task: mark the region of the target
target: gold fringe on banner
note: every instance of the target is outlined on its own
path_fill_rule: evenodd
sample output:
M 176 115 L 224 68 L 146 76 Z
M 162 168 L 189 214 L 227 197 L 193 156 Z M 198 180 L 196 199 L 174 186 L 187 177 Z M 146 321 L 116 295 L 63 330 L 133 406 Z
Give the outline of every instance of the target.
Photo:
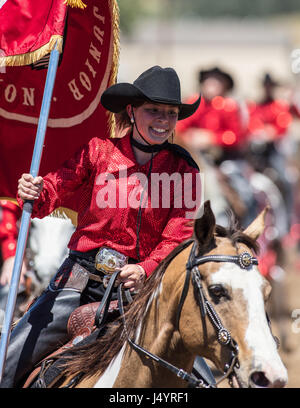
M 50 214 L 50 216 L 52 216 L 56 218 L 68 219 L 69 218 L 74 226 L 76 227 L 77 225 L 77 212 L 68 208 L 63 207 L 59 207 Z
M 108 86 L 110 86 L 116 83 L 119 64 L 120 37 L 119 22 L 119 8 L 116 0 L 108 0 L 111 13 L 112 24 L 113 46 L 112 72 L 110 78 Z M 109 133 L 111 138 L 115 138 L 116 123 L 115 116 L 112 112 L 108 112 L 109 119 L 108 120 Z
M 52 35 L 49 42 L 38 49 L 34 51 L 23 54 L 16 55 L 12 56 L 4 56 L 0 57 L 0 67 L 11 66 L 20 66 L 29 65 L 36 62 L 46 55 L 50 53 L 54 48 L 57 42 L 57 48 L 60 53 L 62 52 L 63 37 L 59 35 Z
M 49 215 L 58 218 L 67 219 L 69 218 L 75 227 L 77 224 L 77 212 L 68 208 L 63 207 L 59 207 Z M 3 201 L 9 201 L 13 203 L 18 206 L 19 206 L 17 199 L 10 197 L 0 197 L 0 200 Z M 0 204 L 1 206 L 1 202 Z
M 65 4 L 71 7 L 74 7 L 83 9 L 88 6 L 81 1 L 82 0 L 65 0 L 64 3 Z
M 19 205 L 17 201 L 17 199 L 10 197 L 0 197 L 1 202 L 2 201 L 6 200 L 4 201 L 9 201 L 17 205 L 18 207 Z

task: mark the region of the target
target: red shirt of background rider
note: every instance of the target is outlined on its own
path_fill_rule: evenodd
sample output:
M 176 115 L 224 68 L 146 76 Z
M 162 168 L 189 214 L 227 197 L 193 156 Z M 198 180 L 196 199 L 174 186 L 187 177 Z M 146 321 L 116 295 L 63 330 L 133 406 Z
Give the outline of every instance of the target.
M 179 138 L 183 140 L 184 144 L 190 145 L 195 148 L 201 149 L 212 145 L 216 145 L 225 149 L 230 148 L 239 148 L 244 137 L 245 131 L 238 103 L 233 99 L 226 96 L 228 92 L 232 90 L 234 86 L 234 82 L 231 76 L 217 68 L 199 72 L 199 81 L 201 85 L 202 102 L 194 115 L 178 123 L 176 128 Z M 195 95 L 187 100 L 195 100 Z
M 267 142 L 275 141 L 284 137 L 287 133 L 287 131 L 292 121 L 291 107 L 287 100 L 280 99 L 276 99 L 274 94 L 276 89 L 279 85 L 279 83 L 274 81 L 270 74 L 266 74 L 263 79 L 262 84 L 264 92 L 262 101 L 258 103 L 251 101 L 248 103 L 249 115 L 248 131 L 251 138 L 258 138 Z
M 15 255 L 18 233 L 17 222 L 21 214 L 20 208 L 15 204 L 9 201 L 5 200 L 0 200 L 0 209 L 1 213 L 0 218 L 0 242 L 2 257 L 3 261 L 10 257 Z
M 18 221 L 21 215 L 21 209 L 15 204 L 7 200 L 0 200 L 0 245 L 2 261 L 2 265 L 0 265 L 1 272 L 0 279 L 0 286 L 4 286 L 10 283 L 11 275 L 14 263 L 15 256 L 17 244 L 18 234 Z M 25 275 L 27 270 L 26 262 L 23 261 L 20 280 L 20 284 L 24 284 Z

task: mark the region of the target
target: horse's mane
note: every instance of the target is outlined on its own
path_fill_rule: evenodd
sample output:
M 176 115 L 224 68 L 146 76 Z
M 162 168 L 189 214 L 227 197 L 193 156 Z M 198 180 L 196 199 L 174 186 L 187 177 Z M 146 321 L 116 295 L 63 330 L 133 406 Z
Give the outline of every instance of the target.
M 177 246 L 158 266 L 146 281 L 142 291 L 135 296 L 134 300 L 127 308 L 125 315 L 127 326 L 127 334 L 125 332 L 122 322 L 120 318 L 109 324 L 105 333 L 94 342 L 83 346 L 76 346 L 68 350 L 66 354 L 60 354 L 63 359 L 63 366 L 67 375 L 73 376 L 83 372 L 83 377 L 90 377 L 99 372 L 103 373 L 113 359 L 121 349 L 124 344 L 127 335 L 133 340 L 138 326 L 142 320 L 145 312 L 145 307 L 148 303 L 152 294 L 160 284 L 168 266 L 177 255 L 194 242 L 194 238 L 190 238 Z M 230 238 L 234 246 L 238 243 L 243 243 L 256 252 L 258 251 L 258 244 L 248 236 L 238 229 L 233 217 L 228 228 L 216 225 L 215 232 L 216 236 Z
M 229 222 L 229 226 L 226 228 L 222 226 L 218 225 L 215 226 L 215 235 L 221 237 L 226 237 L 231 240 L 232 243 L 235 248 L 238 243 L 242 243 L 246 245 L 250 249 L 252 249 L 255 253 L 259 253 L 259 244 L 253 239 L 249 236 L 244 233 L 240 228 L 238 221 L 232 211 L 228 211 Z
M 117 355 L 126 340 L 126 334 L 120 317 L 117 320 L 109 324 L 105 333 L 93 343 L 79 347 L 74 347 L 56 357 L 63 357 L 63 367 L 66 368 L 66 375 L 75 375 L 83 371 L 88 378 L 98 372 L 104 372 L 113 358 Z M 193 242 L 193 239 L 188 239 L 177 246 L 157 267 L 146 281 L 142 291 L 137 294 L 125 313 L 127 328 L 129 336 L 134 336 L 137 327 L 145 310 L 145 306 L 153 293 L 160 283 L 165 271 L 172 260 L 183 250 Z

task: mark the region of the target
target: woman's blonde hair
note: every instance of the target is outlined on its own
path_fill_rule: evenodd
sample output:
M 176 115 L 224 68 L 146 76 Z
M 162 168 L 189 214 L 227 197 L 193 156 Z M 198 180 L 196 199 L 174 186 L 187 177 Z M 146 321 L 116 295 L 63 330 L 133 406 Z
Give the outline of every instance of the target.
M 116 125 L 118 130 L 121 131 L 130 127 L 132 127 L 133 124 L 132 124 L 129 116 L 126 109 L 125 109 L 120 112 L 115 114 L 116 121 Z M 134 108 L 136 108 L 141 106 L 147 101 L 145 100 L 141 100 L 137 102 L 136 102 L 131 105 Z

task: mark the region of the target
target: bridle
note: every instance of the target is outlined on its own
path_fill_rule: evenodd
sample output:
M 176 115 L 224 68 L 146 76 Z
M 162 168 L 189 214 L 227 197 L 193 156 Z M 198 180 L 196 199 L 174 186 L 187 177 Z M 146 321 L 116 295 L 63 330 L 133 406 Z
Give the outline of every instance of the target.
M 208 383 L 206 379 L 200 374 L 201 378 L 197 378 L 192 374 L 187 373 L 182 369 L 177 368 L 160 357 L 151 353 L 131 340 L 128 333 L 124 313 L 121 289 L 121 284 L 118 288 L 118 300 L 120 311 L 123 321 L 124 329 L 127 336 L 127 341 L 132 348 L 140 354 L 155 361 L 189 383 L 189 387 L 210 388 L 215 388 L 219 383 L 228 377 L 230 383 L 234 374 L 234 368 L 239 368 L 238 355 L 238 346 L 235 340 L 231 336 L 230 332 L 224 327 L 218 315 L 212 305 L 207 299 L 203 291 L 201 275 L 197 266 L 209 262 L 231 262 L 237 264 L 243 269 L 247 269 L 253 265 L 258 265 L 258 260 L 251 256 L 247 251 L 235 256 L 221 255 L 196 256 L 197 243 L 194 241 L 186 267 L 186 276 L 179 303 L 176 320 L 176 329 L 179 329 L 179 322 L 182 309 L 185 300 L 189 289 L 189 285 L 191 280 L 195 291 L 196 297 L 200 310 L 204 335 L 206 336 L 206 317 L 207 315 L 216 332 L 216 336 L 219 343 L 223 346 L 228 348 L 231 356 L 229 362 L 225 364 L 223 376 L 214 384 Z

